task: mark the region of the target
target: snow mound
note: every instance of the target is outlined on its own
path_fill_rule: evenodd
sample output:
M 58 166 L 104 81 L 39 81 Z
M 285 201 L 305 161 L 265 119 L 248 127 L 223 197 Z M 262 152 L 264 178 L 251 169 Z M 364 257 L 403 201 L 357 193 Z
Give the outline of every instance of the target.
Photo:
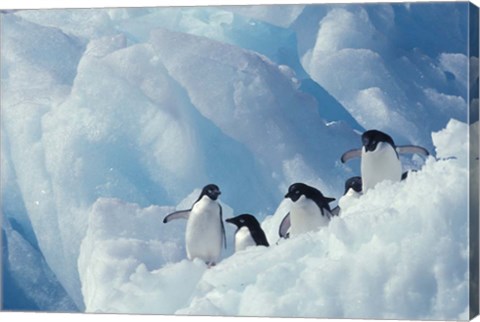
M 465 319 L 468 305 L 468 194 L 467 145 L 457 145 L 453 148 L 451 142 L 467 137 L 468 125 L 452 119 L 444 130 L 431 135 L 440 154 L 449 158 L 437 159 L 430 156 L 421 170 L 410 174 L 406 180 L 398 183 L 383 182 L 349 204 L 340 217 L 334 217 L 328 227 L 277 243 L 276 228 L 288 209 L 288 203 L 282 202 L 273 216 L 268 216 L 262 223 L 270 243 L 270 247 L 253 247 L 226 257 L 216 266 L 210 269 L 198 261 L 190 262 L 182 259 L 183 232 L 180 221 L 166 229 L 161 223 L 162 216 L 172 209 L 153 206 L 145 208 L 111 199 L 98 200 L 90 214 L 88 235 L 83 242 L 79 265 L 87 311 L 130 312 L 172 314 L 308 317 L 415 319 Z M 233 244 L 233 237 L 229 236 L 228 244 Z
M 82 291 L 87 309 L 91 311 L 117 312 L 119 308 L 115 305 L 119 302 L 130 302 L 127 291 L 131 274 L 140 270 L 140 266 L 146 270 L 155 270 L 169 262 L 179 261 L 181 258 L 180 254 L 184 251 L 182 234 L 178 222 L 174 222 L 168 227 L 162 223 L 164 216 L 173 211 L 173 208 L 151 206 L 145 209 L 140 209 L 139 205 L 129 204 L 116 199 L 99 199 L 93 206 L 88 220 L 89 224 L 86 236 L 81 246 L 78 264 L 80 277 L 82 281 Z
M 82 292 L 88 312 L 152 313 L 151 308 L 156 306 L 155 313 L 173 313 L 184 305 L 207 267 L 200 261 L 189 262 L 186 258 L 184 235 L 186 220 L 176 220 L 164 225 L 163 218 L 176 209 L 172 207 L 151 206 L 142 208 L 135 204 L 127 203 L 118 199 L 110 199 L 100 198 L 95 202 L 89 215 L 87 232 L 81 246 L 78 267 L 82 285 Z M 175 208 L 178 209 L 189 209 L 198 196 L 197 188 Z M 232 210 L 228 205 L 222 204 L 224 218 L 232 217 Z M 231 255 L 233 246 L 229 245 L 223 256 Z M 232 230 L 227 229 L 227 238 L 233 239 Z M 178 291 L 180 284 L 182 291 Z

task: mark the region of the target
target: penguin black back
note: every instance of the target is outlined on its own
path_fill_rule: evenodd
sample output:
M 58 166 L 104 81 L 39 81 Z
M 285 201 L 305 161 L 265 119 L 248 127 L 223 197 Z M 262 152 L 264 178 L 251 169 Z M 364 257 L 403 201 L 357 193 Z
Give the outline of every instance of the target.
M 257 219 L 253 215 L 249 214 L 242 214 L 235 217 L 226 219 L 226 223 L 227 222 L 237 225 L 237 232 L 241 227 L 246 227 L 248 228 L 253 239 L 257 245 L 269 246 L 266 236 Z

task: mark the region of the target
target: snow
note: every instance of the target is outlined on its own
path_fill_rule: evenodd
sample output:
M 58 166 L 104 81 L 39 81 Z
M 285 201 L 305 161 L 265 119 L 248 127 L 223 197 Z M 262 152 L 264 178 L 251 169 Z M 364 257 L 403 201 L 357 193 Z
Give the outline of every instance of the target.
M 262 223 L 271 247 L 253 247 L 227 256 L 216 266 L 210 269 L 200 261 L 187 262 L 182 238 L 185 225 L 181 220 L 162 225 L 161 219 L 174 208 L 152 206 L 143 208 L 114 199 L 99 199 L 94 205 L 89 217 L 89 229 L 82 245 L 79 266 L 87 312 L 105 312 L 214 315 L 271 316 L 413 319 L 464 319 L 468 301 L 468 247 L 467 204 L 468 176 L 466 159 L 468 154 L 467 144 L 451 144 L 460 139 L 466 142 L 468 125 L 452 119 L 445 129 L 432 135 L 440 160 L 430 157 L 420 171 L 410 174 L 406 180 L 398 183 L 383 182 L 360 197 L 351 199 L 339 218 L 335 216 L 327 227 L 276 243 L 278 224 L 290 206 L 287 202 L 282 202 L 274 215 L 266 218 Z M 229 247 L 233 248 L 233 236 L 229 234 Z M 197 194 L 197 189 L 188 199 Z
M 478 58 L 467 59 L 465 3 L 419 5 L 319 5 L 53 10 L 31 10 L 1 13 L 1 108 L 1 183 L 4 280 L 20 295 L 12 307 L 53 311 L 71 311 L 218 315 L 425 319 L 464 319 L 468 308 L 468 162 L 467 89 L 479 74 L 467 72 L 469 62 L 478 65 Z M 278 226 L 292 204 L 283 198 L 290 183 L 303 182 L 321 190 L 324 195 L 340 198 L 346 178 L 359 174 L 359 163 L 340 164 L 341 153 L 360 145 L 360 133 L 371 127 L 390 133 L 397 144 L 417 144 L 427 147 L 433 155 L 426 160 L 416 157 L 401 158 L 405 169 L 416 168 L 403 183 L 384 182 L 358 198 L 352 198 L 327 227 L 286 240 L 278 241 Z M 162 224 L 163 217 L 172 211 L 190 208 L 204 185 L 215 182 L 220 188 L 224 218 L 251 212 L 261 223 L 271 247 L 253 247 L 234 254 L 233 225 L 226 225 L 228 246 L 217 265 L 209 269 L 200 260 L 187 261 L 184 243 L 185 220 Z
M 187 262 L 182 249 L 173 247 L 179 258 L 166 258 L 159 250 L 154 257 L 149 255 L 149 248 L 164 242 L 173 242 L 171 247 L 178 244 L 177 227 L 161 228 L 161 218 L 169 209 L 151 208 L 140 209 L 134 205 L 123 204 L 116 200 L 98 200 L 89 219 L 101 225 L 91 224 L 84 244 L 89 243 L 92 235 L 103 240 L 95 243 L 95 252 L 83 251 L 88 262 L 80 261 L 81 271 L 91 271 L 84 285 L 93 289 L 84 292 L 88 311 L 93 311 L 211 315 L 276 316 L 417 319 L 432 317 L 439 319 L 453 318 L 463 319 L 468 296 L 468 262 L 467 241 L 464 237 L 467 233 L 467 190 L 466 145 L 451 145 L 451 141 L 466 137 L 467 124 L 452 120 L 444 130 L 432 136 L 440 156 L 448 159 L 436 160 L 431 156 L 420 172 L 410 174 L 406 181 L 395 184 L 384 182 L 357 199 L 351 201 L 340 217 L 334 217 L 328 227 L 275 244 L 277 239 L 275 229 L 270 229 L 285 215 L 285 208 L 282 204 L 272 218 L 266 218 L 264 225 L 271 247 L 254 247 L 227 257 L 211 270 L 198 261 Z M 147 256 L 147 261 L 138 260 L 138 249 L 126 247 L 137 244 L 136 237 L 145 240 L 141 256 Z M 102 273 L 104 264 L 115 268 L 116 275 Z M 150 228 L 133 238 L 136 228 Z M 132 223 L 119 223 L 118 218 L 128 218 Z M 129 231 L 116 231 L 121 227 L 129 227 Z M 143 222 L 156 217 L 156 222 Z M 177 239 L 166 236 L 172 233 Z M 154 258 L 159 262 L 149 263 Z
M 468 151 L 469 147 L 469 140 L 465 140 L 468 130 L 464 123 L 457 121 L 459 120 L 451 119 L 447 125 L 447 128 L 452 130 L 450 131 L 456 134 L 454 135 L 447 133 L 449 132 L 444 132 L 432 133 L 432 137 L 433 141 L 437 143 L 436 154 L 438 158 L 449 158 L 456 157 L 460 162 L 466 163 L 469 156 L 463 151 Z M 475 124 L 470 126 L 476 126 Z

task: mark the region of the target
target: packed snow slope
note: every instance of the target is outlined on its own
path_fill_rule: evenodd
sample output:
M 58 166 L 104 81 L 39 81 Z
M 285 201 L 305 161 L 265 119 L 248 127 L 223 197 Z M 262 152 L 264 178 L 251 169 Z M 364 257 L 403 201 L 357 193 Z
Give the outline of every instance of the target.
M 1 107 L 2 279 L 17 294 L 3 303 L 5 309 L 42 310 L 299 316 L 461 318 L 466 311 L 467 249 L 466 181 L 465 150 L 451 151 L 452 142 L 466 142 L 468 68 L 466 3 L 447 4 L 337 5 L 50 10 L 35 10 L 1 13 Z M 290 183 L 301 181 L 319 188 L 326 196 L 341 197 L 345 179 L 359 173 L 358 161 L 343 166 L 338 159 L 344 151 L 360 145 L 359 132 L 372 127 L 391 133 L 397 144 L 415 143 L 427 147 L 434 155 L 457 158 L 445 160 L 403 158 L 405 168 L 423 168 L 401 184 L 387 184 L 370 192 L 322 231 L 283 242 L 268 249 L 254 249 L 232 256 L 233 227 L 227 229 L 229 245 L 219 266 L 207 271 L 201 262 L 186 262 L 183 238 L 184 222 L 160 223 L 169 210 L 190 207 L 205 183 L 216 183 L 221 188 L 226 217 L 249 211 L 261 221 L 273 245 L 276 241 L 276 229 L 289 204 L 281 201 Z M 432 194 L 441 202 L 437 210 L 423 204 Z M 184 286 L 174 298 L 169 292 L 178 288 L 177 280 Z M 342 306 L 344 296 L 355 302 Z M 320 285 L 303 292 L 304 285 Z M 373 307 L 385 304 L 375 315 Z M 448 212 L 446 206 L 455 206 L 457 210 Z M 416 289 L 419 280 L 427 287 Z M 364 297 L 374 291 L 377 297 Z
M 288 211 L 289 201 L 284 201 L 272 216 L 268 216 L 262 223 L 271 247 L 251 247 L 231 255 L 209 270 L 203 262 L 196 260 L 192 262 L 185 259 L 183 236 L 185 221 L 162 224 L 162 218 L 174 209 L 168 207 L 150 206 L 145 208 L 116 199 L 98 199 L 89 214 L 89 227 L 81 249 L 79 268 L 86 308 L 89 312 L 123 312 L 171 314 L 366 318 L 411 319 L 466 319 L 468 312 L 468 244 L 467 208 L 468 176 L 467 159 L 468 143 L 464 140 L 469 129 L 466 124 L 452 120 L 443 131 L 432 134 L 439 160 L 430 157 L 420 171 L 410 174 L 406 181 L 397 183 L 384 182 L 353 202 L 324 229 L 278 242 L 278 225 Z M 196 191 L 182 203 L 190 204 L 200 191 Z M 232 244 L 232 226 L 229 230 L 228 239 Z M 231 216 L 231 210 L 227 210 L 226 217 Z

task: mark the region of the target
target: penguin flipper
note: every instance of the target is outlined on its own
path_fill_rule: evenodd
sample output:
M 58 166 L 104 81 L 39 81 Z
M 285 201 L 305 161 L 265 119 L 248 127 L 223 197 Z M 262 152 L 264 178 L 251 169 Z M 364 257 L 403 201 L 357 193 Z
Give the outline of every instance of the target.
M 430 155 L 427 149 L 424 148 L 420 146 L 412 145 L 404 145 L 400 146 L 397 146 L 397 152 L 400 154 L 417 154 L 422 155 L 426 157 Z
M 176 211 L 172 213 L 169 214 L 164 218 L 163 223 L 167 223 L 173 220 L 180 219 L 188 219 L 191 209 L 187 209 L 189 210 L 184 210 Z
M 341 207 L 337 206 L 331 211 L 331 216 L 339 216 L 340 212 L 340 208 Z
M 220 215 L 220 221 L 222 232 L 224 248 L 226 249 L 227 248 L 227 244 L 226 237 L 225 229 L 223 221 L 223 213 L 221 205 L 219 203 Z
M 279 236 L 282 238 L 287 238 L 287 234 L 289 229 L 291 225 L 290 216 L 290 211 L 283 219 L 280 225 L 279 230 Z
M 341 162 L 344 163 L 349 160 L 354 158 L 361 157 L 362 150 L 360 149 L 353 149 L 344 153 L 341 157 Z

